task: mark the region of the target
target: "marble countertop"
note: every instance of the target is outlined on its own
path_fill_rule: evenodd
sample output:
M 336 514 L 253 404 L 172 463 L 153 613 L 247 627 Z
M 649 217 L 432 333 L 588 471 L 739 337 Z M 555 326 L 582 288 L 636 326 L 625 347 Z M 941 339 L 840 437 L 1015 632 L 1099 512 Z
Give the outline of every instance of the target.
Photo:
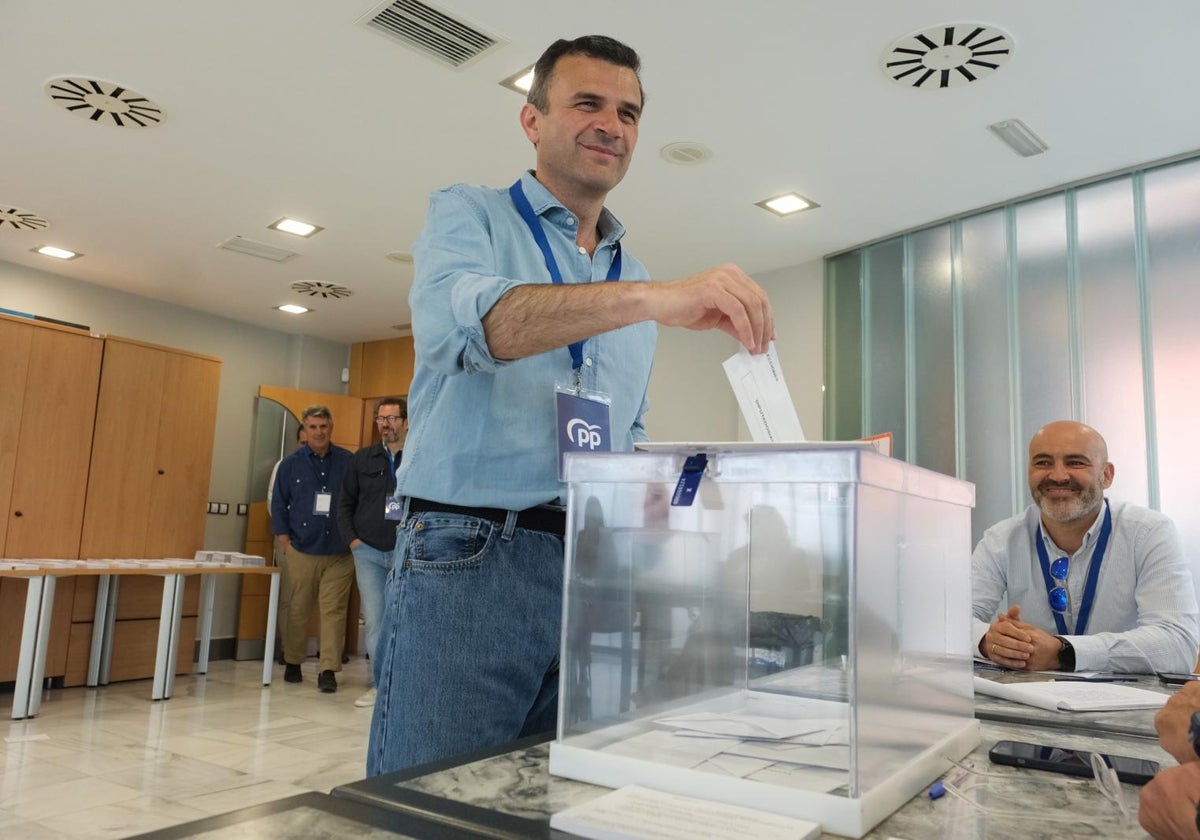
M 1138 788 L 1121 785 L 1130 818 L 1123 817 L 1116 805 L 1103 797 L 1093 780 L 991 764 L 986 753 L 997 740 L 1009 739 L 1106 752 L 1173 763 L 1153 740 L 1137 737 L 1087 733 L 1077 730 L 1050 731 L 1044 727 L 987 721 L 981 725 L 982 743 L 968 758 L 980 773 L 960 783 L 968 802 L 949 795 L 931 801 L 923 791 L 865 836 L 871 840 L 933 838 L 954 838 L 958 840 L 1003 836 L 1037 840 L 1072 840 L 1076 838 L 1145 838 L 1136 820 Z M 398 774 L 340 788 L 335 793 L 397 810 L 413 809 L 427 816 L 444 808 L 460 821 L 500 819 L 505 828 L 496 836 L 549 836 L 548 823 L 551 813 L 605 794 L 607 789 L 548 774 L 549 743 L 539 743 L 410 779 Z

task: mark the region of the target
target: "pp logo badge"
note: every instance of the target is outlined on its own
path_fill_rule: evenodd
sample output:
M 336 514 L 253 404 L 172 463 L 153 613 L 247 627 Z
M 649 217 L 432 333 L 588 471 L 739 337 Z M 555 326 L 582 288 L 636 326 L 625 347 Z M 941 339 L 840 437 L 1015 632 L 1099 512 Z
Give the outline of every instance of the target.
M 586 449 L 594 452 L 602 443 L 602 426 L 591 424 L 581 418 L 575 417 L 568 422 L 566 428 L 568 437 L 577 448 L 581 450 Z

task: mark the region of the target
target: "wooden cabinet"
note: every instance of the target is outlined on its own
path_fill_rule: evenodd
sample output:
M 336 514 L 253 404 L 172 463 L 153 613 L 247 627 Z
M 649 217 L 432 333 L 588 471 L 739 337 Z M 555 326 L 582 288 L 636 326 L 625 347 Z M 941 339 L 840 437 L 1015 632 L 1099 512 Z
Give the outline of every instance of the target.
M 105 341 L 80 551 L 80 556 L 99 558 L 192 557 L 203 543 L 220 371 L 220 360 L 111 337 Z
M 103 341 L 84 332 L 0 316 L 0 359 L 4 369 L 0 376 L 0 556 L 11 558 L 74 558 L 78 555 L 87 482 L 87 466 L 91 443 Z M 27 581 L 7 578 L 0 585 L 0 683 L 15 680 Z M 73 581 L 59 580 L 45 670 L 46 676 L 62 676 L 65 670 Z
M 0 550 L 8 558 L 74 558 L 78 554 L 87 482 L 87 464 L 92 442 L 94 411 L 101 364 L 102 341 L 81 332 L 2 319 L 0 323 L 0 355 L 5 371 L 0 376 L 0 511 L 5 515 L 0 523 Z

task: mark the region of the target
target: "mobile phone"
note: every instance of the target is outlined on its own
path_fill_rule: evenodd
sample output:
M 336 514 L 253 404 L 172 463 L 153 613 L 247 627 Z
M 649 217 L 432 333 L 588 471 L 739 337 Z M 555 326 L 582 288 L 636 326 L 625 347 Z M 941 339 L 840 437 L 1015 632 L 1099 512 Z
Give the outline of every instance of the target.
M 1188 682 L 1200 680 L 1200 674 L 1192 673 L 1177 673 L 1159 672 L 1157 675 L 1161 683 L 1169 685 L 1183 685 Z
M 1001 740 L 989 752 L 989 759 L 994 763 L 1044 770 L 1089 778 L 1094 776 L 1088 751 L 1006 740 Z M 1120 781 L 1137 785 L 1145 785 L 1159 771 L 1159 764 L 1154 761 L 1109 754 L 1100 754 L 1106 763 L 1115 770 Z

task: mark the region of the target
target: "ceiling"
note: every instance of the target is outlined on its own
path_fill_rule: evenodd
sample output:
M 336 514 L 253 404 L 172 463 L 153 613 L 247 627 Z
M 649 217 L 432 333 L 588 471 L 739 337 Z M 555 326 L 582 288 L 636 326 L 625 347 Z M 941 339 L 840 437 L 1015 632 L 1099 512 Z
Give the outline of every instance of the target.
M 355 23 L 376 0 L 208 0 L 196 4 L 148 0 L 0 0 L 0 210 L 18 207 L 50 222 L 44 231 L 0 226 L 0 259 L 279 330 L 346 342 L 394 337 L 410 319 L 407 303 L 412 267 L 384 255 L 412 249 L 431 190 L 458 181 L 507 186 L 534 158 L 516 120 L 522 98 L 497 83 L 530 64 L 553 39 L 597 32 L 623 39 L 641 53 L 647 101 L 635 162 L 607 204 L 630 230 L 626 243 L 660 280 L 732 260 L 753 274 L 807 261 L 888 234 L 1019 195 L 1200 149 L 1200 114 L 1194 89 L 1200 79 L 1200 4 L 1190 0 L 1056 0 L 856 2 L 769 0 L 731 4 L 692 0 L 608 0 L 603 4 L 532 0 L 437 0 L 432 4 L 505 42 L 457 70 Z M 895 41 L 918 30 L 949 23 L 986 23 L 1008 32 L 1015 46 L 1007 66 L 973 84 L 918 90 L 892 81 L 882 70 L 883 55 Z M 48 79 L 72 75 L 119 83 L 159 103 L 166 117 L 154 128 L 123 128 L 79 118 L 54 104 L 43 90 Z M 1051 147 L 1038 157 L 1020 158 L 985 128 L 1013 116 L 1029 124 Z M 814 199 L 821 207 L 781 220 L 753 203 L 791 189 Z M 216 248 L 235 235 L 298 254 L 281 264 Z M 712 160 L 688 167 L 666 162 L 658 150 L 680 140 L 711 148 Z M 311 300 L 290 289 L 297 282 L 333 283 L 353 291 L 345 300 Z M 325 230 L 306 240 L 266 228 L 284 214 L 320 224 Z M 65 263 L 30 252 L 47 242 L 85 254 Z M 284 302 L 308 302 L 315 311 L 295 318 L 272 310 Z

